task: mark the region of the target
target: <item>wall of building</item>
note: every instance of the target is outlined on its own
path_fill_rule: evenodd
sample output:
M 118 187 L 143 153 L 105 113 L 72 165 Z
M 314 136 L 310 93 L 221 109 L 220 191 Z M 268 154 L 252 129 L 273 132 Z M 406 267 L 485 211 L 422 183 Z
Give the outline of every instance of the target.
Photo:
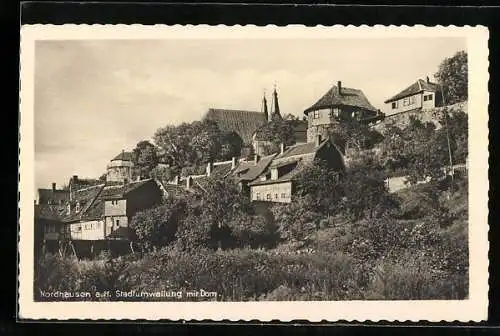
M 386 103 L 385 107 L 386 111 L 385 110 L 386 115 L 390 115 L 394 114 L 408 111 L 422 107 L 422 93 L 419 93 L 412 96 L 406 97 L 393 102 Z M 393 108 L 393 103 L 396 103 L 396 108 Z M 409 102 L 405 105 L 405 101 Z
M 433 108 L 437 106 L 436 103 L 437 94 L 434 92 L 430 92 L 424 91 L 422 95 L 422 107 L 425 108 Z M 432 99 L 425 99 L 426 96 L 430 97 Z
M 287 182 L 276 183 L 263 185 L 251 186 L 250 191 L 251 201 L 263 201 L 270 202 L 289 203 L 291 202 L 292 182 L 289 181 Z
M 127 217 L 128 216 L 122 215 L 124 216 L 115 216 L 105 217 L 105 229 L 104 233 L 106 237 L 114 231 L 121 227 L 128 227 L 129 221 Z
M 104 220 L 92 220 L 90 221 L 85 221 L 73 223 L 69 224 L 70 228 L 70 238 L 74 240 L 99 240 L 104 239 L 105 235 L 104 234 Z
M 104 204 L 104 216 L 121 216 L 126 215 L 127 203 L 128 202 L 124 199 L 119 199 L 115 200 L 106 200 Z
M 117 160 L 110 163 L 107 168 L 107 175 L 106 179 L 110 182 L 123 182 L 124 180 L 131 181 L 132 179 L 132 174 L 133 162 Z
M 43 226 L 44 231 L 43 234 L 43 239 L 48 240 L 58 240 L 60 236 L 61 225 L 57 223 L 54 221 L 46 221 Z

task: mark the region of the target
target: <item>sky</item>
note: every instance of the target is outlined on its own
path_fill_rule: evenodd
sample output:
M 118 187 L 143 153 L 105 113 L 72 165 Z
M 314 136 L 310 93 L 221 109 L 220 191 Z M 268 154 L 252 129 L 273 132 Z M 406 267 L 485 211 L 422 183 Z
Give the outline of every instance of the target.
M 287 39 L 235 40 L 80 40 L 36 41 L 35 57 L 35 183 L 37 188 L 49 188 L 53 181 L 59 186 L 67 183 L 71 175 L 95 178 L 104 173 L 109 160 L 124 150 L 132 150 L 137 142 L 150 139 L 158 128 L 198 120 L 211 108 L 229 108 L 260 111 L 264 90 L 269 102 L 274 83 L 277 87 L 282 114 L 290 113 L 302 117 L 305 109 L 314 103 L 333 85 L 342 80 L 342 87 L 362 89 L 373 106 L 384 111 L 384 100 L 397 93 L 418 79 L 428 76 L 432 80 L 440 62 L 460 50 L 466 50 L 466 41 L 462 38 L 393 38 L 389 39 L 336 39 L 294 40 Z

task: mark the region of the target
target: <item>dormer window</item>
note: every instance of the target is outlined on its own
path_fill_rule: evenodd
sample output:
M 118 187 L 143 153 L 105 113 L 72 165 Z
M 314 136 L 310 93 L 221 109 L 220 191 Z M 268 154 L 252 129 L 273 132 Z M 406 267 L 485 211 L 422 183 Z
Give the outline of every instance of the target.
M 78 212 L 80 211 L 80 204 L 81 203 L 77 202 L 75 207 L 75 211 Z

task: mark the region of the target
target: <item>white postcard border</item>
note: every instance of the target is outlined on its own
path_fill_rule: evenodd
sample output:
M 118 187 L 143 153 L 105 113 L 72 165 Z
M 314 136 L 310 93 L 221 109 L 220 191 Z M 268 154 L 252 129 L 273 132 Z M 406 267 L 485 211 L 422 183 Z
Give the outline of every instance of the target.
M 279 321 L 308 320 L 312 322 L 345 320 L 350 321 L 460 321 L 462 322 L 487 320 L 488 298 L 488 124 L 488 31 L 486 27 L 427 26 L 323 26 L 309 27 L 294 25 L 282 27 L 272 26 L 260 26 L 154 25 L 26 25 L 21 28 L 20 139 L 19 223 L 19 319 L 97 319 L 194 320 L 233 321 L 242 320 Z M 325 301 L 269 302 L 33 302 L 33 242 L 34 138 L 34 56 L 36 40 L 117 39 L 201 39 L 243 38 L 268 39 L 366 38 L 423 37 L 435 38 L 441 36 L 466 37 L 469 57 L 469 198 L 470 295 L 468 300 L 454 301 L 356 301 L 330 302 Z

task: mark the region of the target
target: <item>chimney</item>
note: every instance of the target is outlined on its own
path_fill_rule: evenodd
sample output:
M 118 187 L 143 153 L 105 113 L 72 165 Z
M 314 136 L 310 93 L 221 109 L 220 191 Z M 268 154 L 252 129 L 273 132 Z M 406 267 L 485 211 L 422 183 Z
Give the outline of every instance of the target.
M 206 175 L 209 176 L 210 176 L 212 172 L 212 168 L 213 166 L 212 162 L 210 162 L 207 164 L 206 171 Z
M 430 81 L 428 76 L 426 76 L 426 79 L 427 83 L 430 83 Z
M 189 176 L 186 179 L 186 189 L 188 189 L 188 191 L 191 187 L 192 182 L 192 178 L 193 177 Z
M 281 143 L 280 146 L 280 153 L 283 154 L 285 149 L 285 147 L 284 143 Z
M 73 180 L 75 183 L 78 179 L 78 175 L 73 175 Z
M 260 155 L 256 154 L 254 156 L 254 164 L 257 164 L 259 161 L 259 156 Z
M 54 181 L 52 184 L 52 191 L 55 192 L 56 188 L 56 184 Z
M 321 134 L 316 134 L 315 137 L 315 146 L 317 147 L 321 144 L 322 140 Z
M 232 157 L 231 165 L 232 163 L 231 169 L 235 169 L 236 167 L 236 157 Z
M 338 88 L 338 92 L 340 96 L 342 93 L 342 85 L 341 81 L 338 81 L 337 86 Z

